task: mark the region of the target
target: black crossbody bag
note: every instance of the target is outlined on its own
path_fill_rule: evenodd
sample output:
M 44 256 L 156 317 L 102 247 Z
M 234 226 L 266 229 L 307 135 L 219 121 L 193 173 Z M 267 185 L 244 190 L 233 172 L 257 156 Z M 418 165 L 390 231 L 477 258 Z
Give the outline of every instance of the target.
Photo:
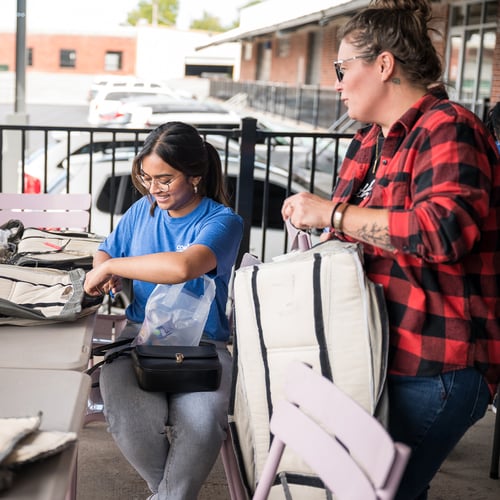
M 209 342 L 202 342 L 197 346 L 159 346 L 143 345 L 131 346 L 132 339 L 124 339 L 113 343 L 95 347 L 92 351 L 92 356 L 101 356 L 118 347 L 123 347 L 108 354 L 103 361 L 94 365 L 87 371 L 89 375 L 103 364 L 112 362 L 118 357 L 126 355 L 131 356 L 133 366 L 140 387 L 146 391 L 173 393 L 198 392 L 213 391 L 219 388 L 222 372 L 222 368 L 215 345 Z

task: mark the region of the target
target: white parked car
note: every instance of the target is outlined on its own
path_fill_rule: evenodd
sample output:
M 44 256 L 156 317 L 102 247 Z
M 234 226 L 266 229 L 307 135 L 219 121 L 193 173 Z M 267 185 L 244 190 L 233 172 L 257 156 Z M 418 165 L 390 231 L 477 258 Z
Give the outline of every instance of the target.
M 136 77 L 127 75 L 101 75 L 95 77 L 91 84 L 88 94 L 88 100 L 89 102 L 94 99 L 98 92 L 102 90 L 120 90 L 126 88 L 140 88 L 150 90 L 155 90 L 159 88 L 165 88 L 166 86 L 163 82 L 140 79 Z
M 233 111 L 227 109 L 222 105 L 213 101 L 173 97 L 169 95 L 156 94 L 145 96 L 133 96 L 122 100 L 116 110 L 115 117 L 110 119 L 108 123 L 111 126 L 125 126 L 129 128 L 154 128 L 168 121 L 181 121 L 196 125 L 198 128 L 219 129 L 238 128 L 242 122 L 239 115 Z
M 168 96 L 174 99 L 181 100 L 186 98 L 167 86 L 155 86 L 147 85 L 127 84 L 122 86 L 106 85 L 99 89 L 89 103 L 88 120 L 88 124 L 99 126 L 105 126 L 115 119 L 117 110 L 123 101 L 135 97 Z
M 63 170 L 68 168 L 72 169 L 82 165 L 89 168 L 91 155 L 93 164 L 108 160 L 112 161 L 114 155 L 115 160 L 126 160 L 135 156 L 140 149 L 147 134 L 124 133 L 98 132 L 92 134 L 92 142 L 90 132 L 71 132 L 68 146 L 67 133 L 53 133 L 52 137 L 53 141 L 49 144 L 46 152 L 42 147 L 27 157 L 25 168 L 25 174 L 40 181 L 42 186 L 46 184 L 49 188 L 60 177 Z
M 107 235 L 116 224 L 128 207 L 140 196 L 133 186 L 130 175 L 132 166 L 132 161 L 146 136 L 146 132 L 136 139 L 135 133 L 125 132 L 121 133 L 101 132 L 93 134 L 92 146 L 89 140 L 90 136 L 89 132 L 71 133 L 69 159 L 67 154 L 68 146 L 66 141 L 62 140 L 52 145 L 47 154 L 47 180 L 48 192 L 92 192 L 91 231 L 101 235 Z M 253 209 L 250 245 L 250 252 L 267 261 L 285 251 L 285 236 L 281 214 L 281 205 L 288 192 L 288 175 L 286 170 L 273 166 L 269 167 L 268 203 L 266 215 L 267 223 L 265 254 L 262 255 L 262 242 L 263 238 L 262 223 L 263 200 L 265 195 L 266 163 L 256 160 L 254 174 L 255 179 L 253 187 Z M 228 189 L 234 204 L 240 165 L 239 152 L 235 155 L 230 152 L 227 159 L 227 173 Z M 34 177 L 44 179 L 45 162 L 43 154 L 38 153 L 28 159 L 24 172 Z M 292 193 L 308 190 L 307 181 L 294 176 L 289 187 Z M 223 164 L 225 163 L 225 150 L 218 146 Z M 210 136 L 206 139 L 213 143 L 212 139 L 219 136 Z M 92 150 L 92 170 L 90 166 L 90 154 Z M 113 144 L 113 134 L 115 139 L 115 148 Z

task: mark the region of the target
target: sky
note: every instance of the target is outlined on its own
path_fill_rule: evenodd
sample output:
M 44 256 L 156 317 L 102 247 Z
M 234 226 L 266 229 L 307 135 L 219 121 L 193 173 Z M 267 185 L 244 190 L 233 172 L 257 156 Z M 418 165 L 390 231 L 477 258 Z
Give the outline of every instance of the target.
M 86 0 L 82 1 L 66 0 L 25 0 L 27 28 L 30 24 L 30 19 L 43 20 L 44 28 L 49 29 L 51 25 L 64 26 L 68 28 L 75 27 L 80 27 L 84 24 L 97 27 L 108 26 L 115 26 L 126 20 L 127 13 L 138 6 L 140 0 Z M 238 7 L 246 4 L 249 0 L 179 0 L 179 11 L 177 27 L 181 29 L 187 29 L 193 19 L 201 18 L 204 11 L 219 18 L 223 26 L 229 25 L 238 18 Z M 0 28 L 8 26 L 15 31 L 16 23 L 16 12 L 17 0 L 0 0 Z

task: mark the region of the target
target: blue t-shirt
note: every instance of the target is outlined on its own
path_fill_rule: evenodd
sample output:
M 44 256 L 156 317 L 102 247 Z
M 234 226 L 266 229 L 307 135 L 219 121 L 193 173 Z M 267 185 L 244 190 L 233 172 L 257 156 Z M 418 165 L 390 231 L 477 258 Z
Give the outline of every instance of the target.
M 205 335 L 216 340 L 227 340 L 229 333 L 226 311 L 226 305 L 228 297 L 228 285 L 243 233 L 243 221 L 232 209 L 205 197 L 192 212 L 183 217 L 171 217 L 167 211 L 156 207 L 154 214 L 150 215 L 151 202 L 147 197 L 143 197 L 132 205 L 123 216 L 115 229 L 98 248 L 114 258 L 136 256 L 168 251 L 181 251 L 194 244 L 201 244 L 210 248 L 217 257 L 217 268 L 207 275 L 215 279 L 216 293 L 204 331 Z M 137 322 L 144 322 L 146 301 L 157 284 L 141 281 L 133 280 L 133 300 L 126 310 L 127 319 Z

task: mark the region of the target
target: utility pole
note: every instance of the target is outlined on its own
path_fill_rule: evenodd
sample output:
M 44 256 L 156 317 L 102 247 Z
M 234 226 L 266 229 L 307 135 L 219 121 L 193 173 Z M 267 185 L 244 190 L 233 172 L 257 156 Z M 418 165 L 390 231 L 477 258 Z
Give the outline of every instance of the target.
M 27 125 L 29 121 L 29 117 L 26 112 L 25 99 L 25 94 L 26 84 L 25 80 L 26 68 L 26 0 L 17 0 L 16 19 L 16 68 L 14 113 L 6 115 L 6 123 L 10 125 Z M 22 137 L 20 132 L 15 130 L 8 131 L 4 134 L 5 142 L 4 140 L 3 162 L 1 176 L 1 188 L 2 192 L 18 192 L 22 191 L 22 181 L 18 171 L 18 166 L 22 153 Z
M 17 0 L 17 8 L 16 47 L 16 77 L 15 100 L 15 104 L 14 111 L 17 113 L 25 113 L 25 97 L 26 81 L 25 77 L 26 73 L 26 0 Z

